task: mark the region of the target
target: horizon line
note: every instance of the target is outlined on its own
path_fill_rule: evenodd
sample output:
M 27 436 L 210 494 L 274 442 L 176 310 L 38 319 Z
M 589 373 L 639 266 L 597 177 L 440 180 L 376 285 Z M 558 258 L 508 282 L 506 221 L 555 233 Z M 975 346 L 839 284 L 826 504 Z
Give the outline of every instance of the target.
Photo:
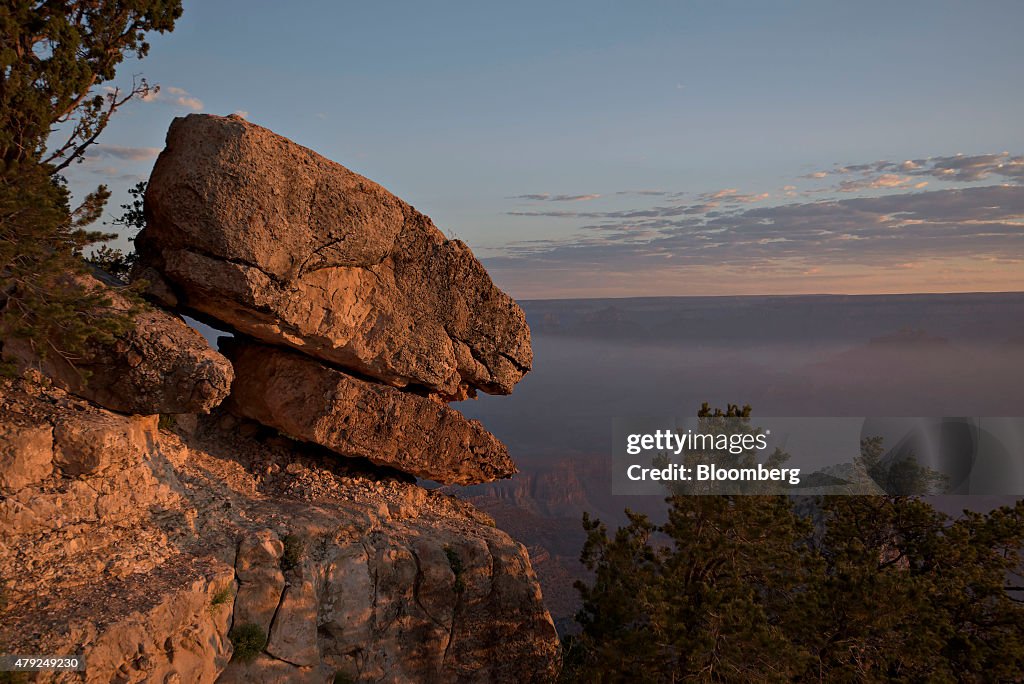
M 1024 295 L 1024 290 L 997 290 L 983 291 L 953 291 L 919 292 L 863 293 L 835 293 L 825 292 L 821 293 L 761 294 L 715 294 L 693 295 L 639 295 L 617 296 L 569 297 L 513 297 L 518 302 L 610 300 L 660 299 L 763 298 L 826 297 L 904 297 L 944 295 L 951 296 L 984 295 Z

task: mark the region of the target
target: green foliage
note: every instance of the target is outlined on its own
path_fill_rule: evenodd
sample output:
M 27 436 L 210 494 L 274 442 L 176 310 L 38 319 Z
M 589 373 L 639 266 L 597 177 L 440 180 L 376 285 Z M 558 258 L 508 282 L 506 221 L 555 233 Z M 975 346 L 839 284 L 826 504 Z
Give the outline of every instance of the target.
M 111 312 L 104 294 L 87 291 L 75 276 L 85 272 L 82 249 L 113 236 L 84 229 L 99 218 L 111 193 L 102 185 L 72 211 L 60 171 L 77 160 L 93 145 L 115 111 L 133 97 L 149 95 L 153 89 L 144 81 L 134 83 L 128 91 L 102 86 L 115 77 L 116 67 L 130 54 L 143 58 L 150 49 L 144 38 L 149 31 L 170 32 L 181 13 L 181 0 L 102 0 L 50 2 L 15 0 L 0 5 L 0 339 L 25 338 L 40 356 L 55 351 L 72 365 L 89 340 L 109 340 L 127 328 L 127 315 Z M 111 253 L 104 252 L 102 258 L 113 261 Z
M 465 587 L 463 576 L 464 572 L 464 566 L 461 558 L 456 549 L 449 545 L 445 545 L 444 552 L 455 578 L 454 584 L 454 588 L 457 593 L 461 593 Z
M 129 283 L 131 272 L 137 260 L 137 256 L 134 251 L 125 252 L 117 248 L 112 248 L 107 245 L 100 245 L 87 259 L 88 263 L 113 276 L 124 283 Z
M 231 630 L 229 637 L 233 646 L 232 661 L 251 662 L 262 652 L 267 643 L 267 636 L 257 624 L 247 623 Z
M 211 607 L 217 607 L 228 604 L 234 596 L 234 588 L 231 584 L 216 592 L 211 599 Z
M 763 463 L 759 459 L 757 449 L 751 448 L 734 453 L 727 448 L 707 447 L 703 446 L 685 449 L 678 455 L 663 452 L 651 460 L 654 468 L 662 468 L 675 463 L 691 469 L 698 464 L 711 462 L 724 469 L 756 467 L 760 461 L 765 468 L 780 468 L 789 459 L 789 455 L 777 448 Z M 713 409 L 704 401 L 697 415 L 698 422 L 697 432 L 702 434 L 723 435 L 760 435 L 762 431 L 751 424 L 751 406 L 728 404 L 725 412 L 718 408 Z M 670 493 L 678 495 L 710 495 L 739 490 L 748 495 L 773 493 L 778 491 L 774 483 L 751 480 L 743 482 L 720 483 L 716 482 L 676 481 L 665 484 Z
M 109 341 L 129 326 L 127 318 L 110 310 L 110 300 L 103 292 L 87 291 L 75 277 L 88 271 L 79 255 L 83 247 L 108 236 L 83 229 L 80 221 L 91 219 L 91 209 L 77 216 L 67 210 L 67 192 L 59 177 L 53 177 L 42 165 L 26 162 L 14 166 L 13 172 L 0 173 L 0 338 L 16 337 L 26 339 L 42 358 L 54 351 L 73 364 L 87 340 Z
M 861 455 L 854 460 L 886 493 L 897 495 L 928 493 L 940 493 L 948 487 L 948 477 L 939 472 L 919 464 L 912 453 L 888 463 L 884 462 L 882 458 L 885 451 L 881 437 L 871 437 L 861 441 Z
M 171 430 L 177 425 L 177 420 L 174 414 L 160 414 L 158 421 L 158 429 L 167 430 Z
M 141 181 L 127 190 L 132 199 L 127 203 L 120 205 L 122 213 L 111 221 L 113 225 L 118 225 L 133 232 L 133 236 L 146 226 L 146 221 L 144 213 L 144 196 L 149 183 L 145 181 Z
M 287 571 L 299 566 L 305 554 L 305 542 L 300 536 L 293 534 L 289 534 L 284 536 L 282 540 L 284 547 L 281 564 L 283 569 Z
M 116 88 L 99 92 L 100 87 L 114 78 L 116 69 L 128 54 L 141 59 L 148 53 L 147 32 L 170 32 L 182 11 L 180 0 L 12 0 L 0 6 L 0 159 L 7 165 L 23 161 L 37 161 L 53 165 L 57 172 L 82 156 L 106 126 L 111 115 L 131 97 L 150 94 L 151 88 L 142 80 L 125 93 Z M 50 135 L 56 129 L 63 134 L 62 142 L 47 150 Z
M 125 283 L 130 281 L 132 271 L 137 261 L 137 253 L 133 250 L 126 252 L 116 248 L 112 248 L 107 245 L 103 245 L 93 251 L 87 259 L 90 263 Z M 145 227 L 144 204 L 144 198 L 147 182 L 143 181 L 131 187 L 128 191 L 132 198 L 129 202 L 121 205 L 122 213 L 111 221 L 111 224 L 120 226 L 128 231 L 127 237 L 133 240 L 139 231 Z
M 684 496 L 670 495 L 667 523 L 657 526 L 644 515 L 628 512 L 629 524 L 611 535 L 602 522 L 583 516 L 587 539 L 580 559 L 594 574 L 591 582 L 577 584 L 584 604 L 577 617 L 582 633 L 566 640 L 564 680 L 589 682 L 766 681 L 1015 681 L 1024 670 L 1024 616 L 1021 550 L 1024 546 L 1024 502 L 983 514 L 967 512 L 953 521 L 919 498 L 896 496 L 839 496 L 814 498 L 814 519 L 797 513 L 797 500 L 781 496 Z M 869 461 L 873 451 L 869 440 L 863 447 Z

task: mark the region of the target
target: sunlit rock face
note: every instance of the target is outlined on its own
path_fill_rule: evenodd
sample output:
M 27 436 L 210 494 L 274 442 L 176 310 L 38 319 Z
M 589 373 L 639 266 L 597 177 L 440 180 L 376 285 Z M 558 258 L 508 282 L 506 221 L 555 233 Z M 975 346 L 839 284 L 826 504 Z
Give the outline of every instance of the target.
M 335 458 L 321 449 L 283 438 L 219 409 L 170 429 L 157 427 L 157 417 L 126 416 L 107 411 L 55 388 L 24 381 L 0 381 L 0 530 L 0 577 L 18 579 L 4 584 L 0 641 L 16 652 L 85 653 L 89 681 L 267 681 L 331 682 L 339 672 L 348 682 L 552 682 L 557 672 L 559 644 L 526 550 L 467 503 L 408 481 L 395 471 Z M 265 642 L 247 661 L 239 656 L 236 629 L 249 625 Z
M 430 219 L 377 184 L 285 138 L 236 117 L 192 115 L 175 120 L 168 133 L 166 147 L 155 164 L 146 195 L 147 226 L 137 239 L 145 276 L 164 300 L 216 320 L 240 332 L 272 344 L 285 345 L 395 386 L 417 385 L 450 398 L 462 398 L 476 390 L 507 395 L 532 364 L 529 330 L 518 304 L 496 287 L 464 242 L 446 239 Z
M 560 646 L 526 550 L 470 505 L 416 480 L 469 485 L 508 477 L 517 471 L 504 443 L 448 405 L 482 391 L 507 395 L 533 363 L 529 332 L 519 305 L 497 288 L 463 242 L 447 240 L 427 218 L 379 186 L 279 136 L 236 118 L 191 116 L 174 121 L 146 192 L 147 227 L 137 240 L 142 260 L 134 277 L 145 282 L 150 302 L 127 333 L 85 359 L 93 373 L 88 383 L 76 383 L 66 367 L 46 366 L 0 384 L 0 638 L 12 653 L 84 653 L 90 682 L 549 682 L 557 678 Z M 235 336 L 216 351 L 178 315 L 190 314 Z M 112 289 L 113 308 L 128 307 Z
M 233 412 L 277 429 L 290 436 L 327 447 L 343 455 L 363 457 L 376 464 L 392 467 L 416 476 L 448 484 L 473 484 L 511 476 L 516 470 L 505 446 L 476 420 L 469 420 L 441 401 L 356 378 L 346 373 L 322 366 L 313 359 L 291 351 L 261 345 L 233 342 L 226 351 L 237 373 L 228 407 Z

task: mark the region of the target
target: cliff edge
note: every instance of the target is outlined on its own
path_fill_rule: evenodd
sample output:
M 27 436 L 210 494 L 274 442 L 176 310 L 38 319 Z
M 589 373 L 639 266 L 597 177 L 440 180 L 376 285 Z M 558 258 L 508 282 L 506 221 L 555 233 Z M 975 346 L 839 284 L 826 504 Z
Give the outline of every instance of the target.
M 516 467 L 502 442 L 449 404 L 484 392 L 507 395 L 532 364 L 529 330 L 518 304 L 497 288 L 463 242 L 447 240 L 430 220 L 380 186 L 271 132 L 235 117 L 193 115 L 174 121 L 146 194 L 147 226 L 137 240 L 149 305 L 135 316 L 135 328 L 120 339 L 99 342 L 83 356 L 87 370 L 34 358 L 32 349 L 5 339 L 1 352 L 24 368 L 21 378 L 0 382 L 0 652 L 85 656 L 85 673 L 41 674 L 39 681 L 140 682 L 547 682 L 557 677 L 559 643 L 526 550 L 465 501 L 416 484 L 419 477 L 445 484 L 475 484 L 511 476 Z M 232 336 L 215 351 L 183 323 L 181 314 L 197 317 Z M 118 303 L 116 287 L 103 279 L 82 279 L 83 288 L 109 288 Z

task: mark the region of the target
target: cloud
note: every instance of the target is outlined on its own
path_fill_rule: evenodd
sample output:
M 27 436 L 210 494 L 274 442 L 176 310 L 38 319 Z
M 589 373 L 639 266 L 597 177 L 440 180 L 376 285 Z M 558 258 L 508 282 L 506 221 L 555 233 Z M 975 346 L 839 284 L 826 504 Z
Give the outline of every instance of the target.
M 1024 180 L 1024 156 L 1011 156 L 1006 152 L 995 154 L 969 155 L 957 155 L 949 157 L 935 157 L 924 160 L 914 160 L 903 162 L 903 165 L 914 165 L 906 171 L 912 175 L 921 176 L 926 175 L 941 179 L 965 182 L 975 182 L 994 177 L 1002 177 L 1019 181 Z
M 628 190 L 618 191 L 614 193 L 617 196 L 625 196 L 629 195 L 644 196 L 679 196 L 685 193 L 674 193 L 662 190 L 644 189 L 646 190 Z
M 707 203 L 738 203 L 742 204 L 760 202 L 770 197 L 770 193 L 750 194 L 740 194 L 737 189 L 724 189 L 716 192 L 702 194 L 697 197 Z
M 906 176 L 901 176 L 897 174 L 881 174 L 881 175 L 854 180 L 850 180 L 842 181 L 836 189 L 840 192 L 852 192 L 866 190 L 905 188 L 912 185 L 913 178 Z M 926 181 L 923 185 L 927 185 Z
M 146 178 L 145 175 L 134 173 L 123 173 L 118 167 L 110 166 L 99 167 L 93 166 L 88 171 L 102 177 L 108 182 L 120 184 L 133 184 Z
M 1018 182 L 1024 181 L 1024 156 L 1012 156 L 1007 152 L 970 155 L 961 154 L 900 161 L 883 160 L 868 164 L 838 166 L 830 171 L 819 171 L 801 177 L 819 179 L 834 175 L 845 175 L 860 174 L 861 180 L 844 182 L 848 188 L 856 184 L 856 189 L 885 187 L 884 182 L 895 178 L 897 174 L 913 177 L 930 177 L 949 182 L 973 183 L 994 178 L 1003 178 Z M 839 190 L 845 191 L 841 183 Z M 883 183 L 874 186 L 869 183 Z M 905 184 L 887 187 L 901 187 Z
M 202 111 L 204 107 L 203 102 L 198 98 L 191 96 L 180 96 L 173 101 L 176 105 L 190 109 L 194 111 Z
M 852 198 L 754 208 L 726 214 L 683 214 L 666 218 L 664 212 L 636 210 L 628 213 L 635 215 L 650 213 L 651 218 L 606 222 L 590 228 L 581 236 L 557 242 L 511 244 L 504 257 L 490 260 L 500 267 L 541 264 L 563 268 L 614 264 L 616 269 L 639 271 L 650 267 L 653 258 L 678 267 L 753 268 L 785 265 L 803 271 L 828 265 L 846 267 L 854 265 L 892 268 L 929 259 L 993 259 L 1024 263 L 1024 185 L 992 186 Z
M 96 144 L 89 148 L 88 153 L 89 157 L 112 158 L 128 161 L 143 161 L 155 158 L 161 152 L 160 148 L 152 147 L 132 147 L 102 144 Z
M 1024 156 L 1002 154 L 958 155 L 843 165 L 807 177 L 836 179 L 835 186 L 806 188 L 798 181 L 771 193 L 745 194 L 734 188 L 687 194 L 657 190 L 608 193 L 616 199 L 634 196 L 633 206 L 601 211 L 569 206 L 510 211 L 509 215 L 569 224 L 552 233 L 566 237 L 510 244 L 485 262 L 498 281 L 516 289 L 523 296 L 577 296 L 762 292 L 1003 290 L 1024 288 Z M 542 194 L 536 199 L 549 201 L 556 195 Z
M 188 109 L 195 111 L 201 111 L 205 108 L 202 100 L 192 95 L 183 88 L 172 86 L 162 86 L 158 89 L 154 88 L 145 96 L 140 99 L 145 102 L 157 102 Z
M 536 194 L 525 194 L 511 197 L 511 199 L 517 199 L 535 201 L 571 202 L 578 201 L 586 201 L 600 198 L 602 194 L 583 194 L 575 195 L 542 193 Z
M 236 110 L 232 115 L 240 117 L 244 119 L 248 119 L 250 113 L 246 110 Z

